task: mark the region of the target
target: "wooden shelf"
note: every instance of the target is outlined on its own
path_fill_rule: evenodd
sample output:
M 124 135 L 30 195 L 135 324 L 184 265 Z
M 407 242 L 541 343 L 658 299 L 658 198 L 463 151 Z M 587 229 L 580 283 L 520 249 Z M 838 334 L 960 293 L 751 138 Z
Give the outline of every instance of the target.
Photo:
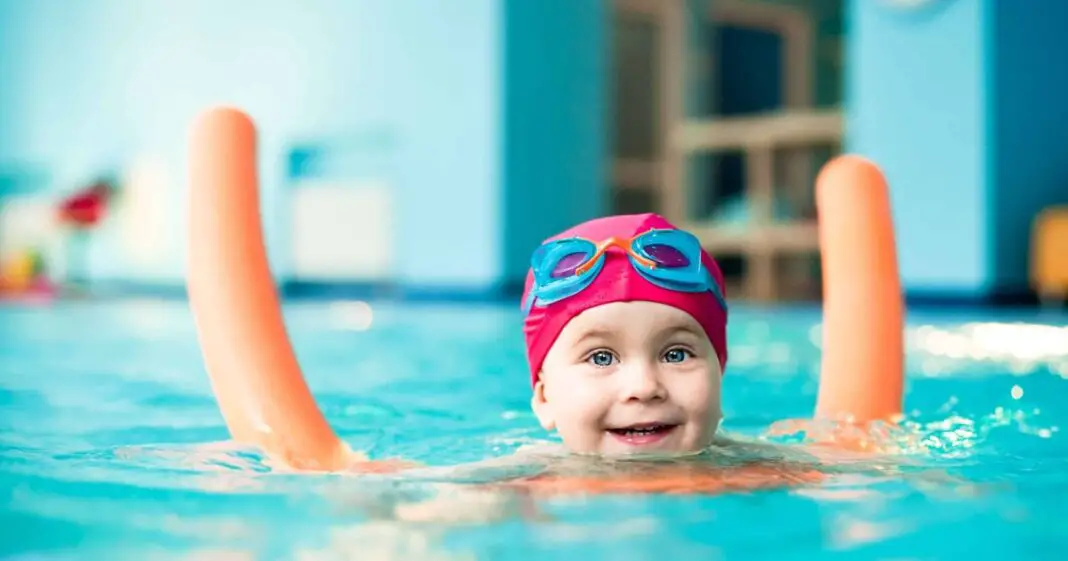
M 609 171 L 613 181 L 614 187 L 625 190 L 636 189 L 657 189 L 660 177 L 660 163 L 656 160 L 649 160 L 616 158 Z
M 744 151 L 761 148 L 838 142 L 842 136 L 843 126 L 841 113 L 836 110 L 804 110 L 743 117 L 720 118 L 707 120 L 686 120 L 676 129 L 672 139 L 677 148 L 685 153 L 724 151 Z
M 744 154 L 746 169 L 746 185 L 745 192 L 752 220 L 749 224 L 736 226 L 697 221 L 683 221 L 709 251 L 715 254 L 735 254 L 743 256 L 747 263 L 743 287 L 739 292 L 743 298 L 767 302 L 779 300 L 787 278 L 777 271 L 776 259 L 785 255 L 819 254 L 818 228 L 815 221 L 778 222 L 773 219 L 776 194 L 775 148 L 839 143 L 843 134 L 842 115 L 836 110 L 795 110 L 762 115 L 706 120 L 680 120 L 673 130 L 671 145 L 677 166 L 683 155 L 740 150 Z M 675 180 L 661 184 L 668 199 L 677 202 L 685 199 L 684 181 Z M 674 219 L 685 213 L 675 208 Z
M 819 252 L 818 227 L 814 220 L 801 222 L 758 226 L 728 226 L 697 222 L 685 224 L 684 228 L 697 236 L 706 250 L 713 254 L 777 254 L 786 253 L 799 254 Z
M 655 55 L 656 149 L 648 158 L 613 158 L 605 171 L 617 192 L 635 197 L 635 191 L 650 190 L 658 195 L 658 211 L 669 220 L 695 234 L 712 254 L 741 256 L 746 262 L 744 279 L 729 291 L 734 295 L 764 301 L 776 301 L 790 282 L 805 275 L 779 271 L 778 263 L 807 260 L 781 258 L 819 254 L 817 222 L 805 220 L 784 223 L 774 220 L 779 191 L 804 189 L 797 200 L 810 198 L 813 158 L 803 148 L 838 147 L 844 134 L 843 116 L 837 108 L 814 109 L 812 84 L 815 47 L 815 23 L 805 11 L 792 7 L 739 0 L 712 1 L 705 14 L 694 14 L 691 6 L 682 0 L 614 0 L 615 13 L 648 20 L 656 29 Z M 783 110 L 765 114 L 693 119 L 686 97 L 707 85 L 706 64 L 692 37 L 706 21 L 754 29 L 780 36 L 783 42 L 782 99 Z M 744 156 L 748 224 L 735 226 L 691 217 L 688 169 L 688 159 L 695 155 L 740 151 Z

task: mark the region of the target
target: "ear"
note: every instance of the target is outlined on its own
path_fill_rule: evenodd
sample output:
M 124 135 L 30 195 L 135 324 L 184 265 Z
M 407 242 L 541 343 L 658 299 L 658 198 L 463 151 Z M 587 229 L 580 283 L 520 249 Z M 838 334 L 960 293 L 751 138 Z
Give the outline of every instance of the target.
M 552 404 L 546 399 L 545 385 L 539 373 L 539 378 L 534 387 L 531 402 L 531 406 L 533 411 L 543 428 L 548 431 L 554 430 L 556 426 Z

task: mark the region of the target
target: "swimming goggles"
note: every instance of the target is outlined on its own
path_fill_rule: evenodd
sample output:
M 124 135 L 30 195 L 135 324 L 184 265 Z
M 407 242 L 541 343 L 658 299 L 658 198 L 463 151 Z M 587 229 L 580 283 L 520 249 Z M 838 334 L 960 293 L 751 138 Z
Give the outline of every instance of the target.
M 548 305 L 574 296 L 591 285 L 604 266 L 607 250 L 615 246 L 624 251 L 633 267 L 650 283 L 669 290 L 692 293 L 711 291 L 723 310 L 727 311 L 727 305 L 718 285 L 702 262 L 702 250 L 699 240 L 690 233 L 680 230 L 653 229 L 628 239 L 609 238 L 599 243 L 576 237 L 550 241 L 540 246 L 533 254 L 531 261 L 534 282 L 522 309 L 526 314 L 535 304 Z

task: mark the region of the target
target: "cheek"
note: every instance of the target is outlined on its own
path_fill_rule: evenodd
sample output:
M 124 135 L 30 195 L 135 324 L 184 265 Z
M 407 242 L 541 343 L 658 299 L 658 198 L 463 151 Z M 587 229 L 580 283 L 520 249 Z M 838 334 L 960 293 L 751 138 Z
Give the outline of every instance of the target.
M 702 416 L 719 413 L 720 405 L 719 386 L 711 376 L 703 372 L 693 372 L 675 379 L 672 389 L 672 394 L 674 401 L 693 414 Z
M 611 402 L 608 390 L 594 381 L 586 380 L 577 377 L 572 379 L 569 383 L 556 398 L 557 408 L 557 416 L 563 424 L 576 428 L 601 422 L 609 408 Z

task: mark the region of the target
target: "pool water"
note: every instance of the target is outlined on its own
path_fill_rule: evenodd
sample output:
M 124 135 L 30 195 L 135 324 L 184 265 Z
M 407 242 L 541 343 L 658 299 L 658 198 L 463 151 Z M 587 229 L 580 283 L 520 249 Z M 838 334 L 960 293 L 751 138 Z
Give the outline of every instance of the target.
M 254 451 L 230 445 L 203 369 L 187 304 L 181 301 L 121 300 L 0 308 L 0 557 L 17 559 L 545 559 L 554 554 L 587 560 L 662 559 L 1063 559 L 1068 546 L 1068 339 L 1067 315 L 1037 311 L 912 312 L 908 328 L 907 432 L 913 443 L 890 461 L 910 466 L 909 477 L 873 469 L 848 471 L 812 487 L 710 496 L 652 495 L 554 498 L 537 504 L 540 517 L 500 516 L 479 522 L 438 519 L 414 521 L 383 514 L 367 496 L 412 493 L 403 478 L 292 474 L 276 468 Z M 377 457 L 401 457 L 440 467 L 505 455 L 527 444 L 551 441 L 531 416 L 518 312 L 512 306 L 364 304 L 315 302 L 287 304 L 286 318 L 306 376 L 330 422 L 348 443 Z M 775 420 L 809 416 L 816 400 L 819 308 L 734 308 L 730 330 L 731 361 L 724 382 L 725 429 L 742 437 L 761 438 Z M 475 507 L 461 496 L 443 508 L 446 515 Z

